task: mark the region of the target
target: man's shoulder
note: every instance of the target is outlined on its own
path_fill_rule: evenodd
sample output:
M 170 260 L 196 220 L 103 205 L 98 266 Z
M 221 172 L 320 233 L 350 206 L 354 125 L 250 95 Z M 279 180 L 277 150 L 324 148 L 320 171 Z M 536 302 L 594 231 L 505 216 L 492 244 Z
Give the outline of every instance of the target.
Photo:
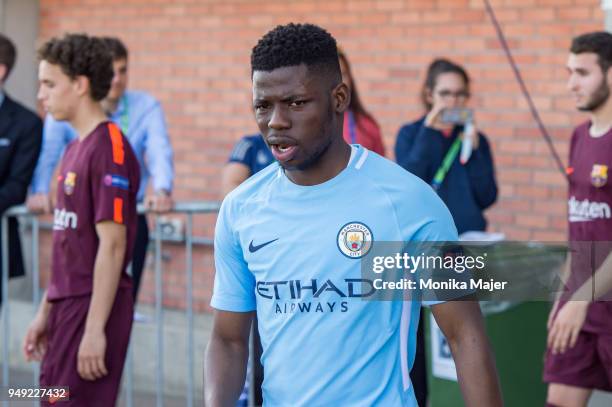
M 224 203 L 231 205 L 243 206 L 250 201 L 257 200 L 259 197 L 268 193 L 273 182 L 278 176 L 279 167 L 278 163 L 273 163 L 250 177 L 228 194 L 224 200 Z
M 147 109 L 154 106 L 159 104 L 159 101 L 153 96 L 147 92 L 138 90 L 126 90 L 125 93 L 129 104 L 135 106 L 137 105 Z
M 240 138 L 235 145 L 235 149 L 248 149 L 253 147 L 257 149 L 261 149 L 262 147 L 266 147 L 265 142 L 260 134 L 253 134 L 251 135 L 246 135 Z
M 591 122 L 590 120 L 586 120 L 574 128 L 573 132 L 573 136 L 576 137 L 580 137 L 589 133 Z
M 123 138 L 119 138 L 117 134 L 111 135 L 111 126 L 109 126 L 110 122 L 105 122 L 98 125 L 94 130 L 88 137 L 92 139 L 89 144 L 92 147 L 88 149 L 96 152 L 98 156 L 107 154 L 113 150 L 114 144 L 118 147 L 121 146 L 116 144 L 123 144 Z M 120 130 L 118 134 L 121 134 Z
M 246 136 L 253 144 L 257 151 L 265 150 L 269 149 L 262 135 L 260 134 L 255 134 L 250 136 Z
M 428 194 L 430 193 L 435 194 L 429 185 L 424 182 L 419 178 L 392 161 L 373 152 L 368 150 L 368 158 L 363 167 L 367 176 L 372 183 L 382 189 L 390 193 L 397 194 L 412 194 L 420 192 Z
M 98 126 L 90 136 L 92 137 L 91 144 L 91 150 L 94 151 L 96 156 L 107 156 L 112 154 L 114 160 L 118 165 L 130 160 L 135 160 L 135 157 L 129 141 L 114 122 L 110 121 L 105 121 Z
M 40 124 L 43 122 L 38 115 L 33 111 L 27 107 L 20 103 L 14 100 L 7 95 L 6 94 L 4 99 L 3 104 L 6 104 L 6 108 L 10 109 L 17 120 L 21 125 L 32 126 L 36 124 Z
M 591 125 L 591 120 L 586 120 L 574 128 L 571 134 L 570 143 L 570 156 L 576 145 L 580 140 L 584 140 L 589 138 L 589 134 Z
M 397 164 L 375 153 L 368 151 L 369 156 L 363 166 L 365 182 L 369 184 L 377 193 L 385 198 L 396 214 L 401 217 L 400 221 L 422 217 L 427 217 L 450 216 L 446 207 L 433 188 L 418 177 L 409 172 Z M 364 180 L 361 180 L 361 186 L 365 186 Z
M 413 133 L 417 131 L 421 126 L 422 128 L 425 119 L 424 117 L 420 118 L 420 119 L 403 124 L 400 128 L 399 133 L 404 135 Z

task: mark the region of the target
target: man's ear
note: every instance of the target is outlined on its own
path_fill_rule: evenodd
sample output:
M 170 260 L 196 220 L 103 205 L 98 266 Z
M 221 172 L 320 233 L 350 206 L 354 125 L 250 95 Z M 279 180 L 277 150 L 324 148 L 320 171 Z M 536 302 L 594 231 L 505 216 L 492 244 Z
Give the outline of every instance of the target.
M 335 111 L 339 113 L 344 113 L 348 108 L 350 104 L 350 91 L 348 87 L 345 83 L 341 82 L 336 86 L 332 92 L 332 97 Z
M 89 80 L 86 76 L 82 75 L 78 75 L 73 81 L 73 85 L 77 91 L 77 92 L 79 96 L 88 95 L 90 90 L 90 84 Z

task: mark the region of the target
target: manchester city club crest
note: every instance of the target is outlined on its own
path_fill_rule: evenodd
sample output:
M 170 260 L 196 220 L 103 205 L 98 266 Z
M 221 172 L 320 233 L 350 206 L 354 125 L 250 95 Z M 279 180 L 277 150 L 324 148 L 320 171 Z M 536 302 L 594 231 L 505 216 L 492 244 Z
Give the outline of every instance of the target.
M 596 187 L 600 187 L 604 186 L 607 182 L 608 176 L 608 165 L 594 164 L 592 168 L 591 175 L 591 180 L 592 184 Z
M 368 226 L 360 222 L 350 222 L 343 226 L 340 230 L 337 237 L 337 244 L 340 251 L 349 258 L 358 259 L 366 255 L 372 247 L 373 237 L 371 230 Z
M 77 174 L 74 172 L 67 172 L 64 181 L 64 191 L 66 195 L 70 195 L 73 193 L 76 183 L 76 178 Z

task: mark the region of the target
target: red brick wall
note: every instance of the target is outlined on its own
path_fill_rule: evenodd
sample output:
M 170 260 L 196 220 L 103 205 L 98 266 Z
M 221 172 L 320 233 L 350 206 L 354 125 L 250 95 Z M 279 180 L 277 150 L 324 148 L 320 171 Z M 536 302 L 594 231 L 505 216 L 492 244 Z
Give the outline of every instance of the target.
M 161 100 L 166 112 L 176 159 L 176 196 L 177 200 L 218 198 L 221 168 L 235 140 L 256 128 L 250 110 L 249 53 L 258 38 L 274 25 L 291 21 L 316 23 L 328 28 L 348 53 L 364 103 L 381 124 L 387 149 L 392 154 L 395 136 L 400 125 L 419 116 L 418 93 L 425 65 L 435 56 L 448 56 L 466 65 L 474 81 L 473 100 L 479 127 L 488 134 L 493 146 L 500 189 L 499 202 L 488 213 L 492 230 L 502 231 L 512 239 L 561 240 L 565 235 L 565 184 L 557 171 L 512 74 L 481 0 L 302 0 L 298 1 L 200 0 L 41 0 L 41 41 L 69 30 L 121 36 L 130 48 L 130 87 L 149 91 Z M 565 61 L 570 38 L 584 31 L 602 29 L 604 19 L 599 0 L 492 0 L 493 5 L 536 103 L 565 163 L 571 128 L 585 118 L 575 113 L 565 87 Z M 210 252 L 204 252 L 196 264 L 198 307 L 205 308 L 210 294 L 211 268 Z M 168 287 L 181 286 L 181 264 L 173 262 L 166 273 Z M 167 305 L 180 305 L 184 298 L 176 288 L 167 288 Z M 152 273 L 148 272 L 143 298 L 150 300 Z

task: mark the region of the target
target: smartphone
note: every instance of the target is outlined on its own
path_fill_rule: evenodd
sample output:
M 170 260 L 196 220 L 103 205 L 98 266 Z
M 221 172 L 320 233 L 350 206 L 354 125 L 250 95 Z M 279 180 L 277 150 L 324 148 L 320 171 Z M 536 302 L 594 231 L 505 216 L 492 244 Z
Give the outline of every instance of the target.
M 446 108 L 448 109 L 443 109 L 440 115 L 440 121 L 444 124 L 464 124 L 467 122 L 471 122 L 473 117 L 473 110 L 469 108 Z

